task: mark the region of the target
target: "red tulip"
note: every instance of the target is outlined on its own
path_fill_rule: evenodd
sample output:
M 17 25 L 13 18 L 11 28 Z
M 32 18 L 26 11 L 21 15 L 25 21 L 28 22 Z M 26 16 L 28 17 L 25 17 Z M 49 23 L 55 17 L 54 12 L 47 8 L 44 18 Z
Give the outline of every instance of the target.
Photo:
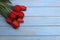
M 17 20 L 18 23 L 24 23 L 24 20 L 19 18 Z
M 11 18 L 7 18 L 6 21 L 7 23 L 11 24 L 12 23 L 12 19 Z
M 9 15 L 10 18 L 15 19 L 16 17 L 15 12 L 11 12 Z
M 19 23 L 17 21 L 13 21 L 12 24 L 12 25 L 14 29 L 18 29 L 19 27 Z
M 18 16 L 18 18 L 19 18 L 23 19 L 24 17 L 24 13 L 22 12 L 20 12 Z
M 22 11 L 26 11 L 27 7 L 25 6 L 21 6 Z
M 21 6 L 19 5 L 15 5 L 13 9 L 14 11 L 19 12 L 21 11 Z

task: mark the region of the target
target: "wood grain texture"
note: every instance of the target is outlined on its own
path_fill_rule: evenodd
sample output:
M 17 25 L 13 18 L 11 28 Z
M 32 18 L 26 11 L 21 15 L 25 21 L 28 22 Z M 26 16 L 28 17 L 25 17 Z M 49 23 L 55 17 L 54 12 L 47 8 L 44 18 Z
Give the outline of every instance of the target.
M 60 17 L 60 7 L 29 7 L 31 8 L 27 7 L 27 11 L 24 12 L 25 16 L 29 17 L 33 16 L 31 17 Z
M 54 26 L 60 26 L 60 17 L 25 17 L 24 19 L 24 23 L 20 25 L 24 27 L 25 26 L 29 27 L 28 26 L 30 27 L 35 26 L 50 26 L 48 25 L 52 26 L 56 25 Z M 9 25 L 10 24 L 6 23 L 5 19 L 2 17 L 0 17 L 0 27 L 8 27 Z
M 10 40 L 59 40 L 60 38 L 60 37 L 48 37 L 50 36 L 42 37 L 16 37 L 12 36 L 14 37 L 10 36 L 11 37 L 7 36 L 9 37 L 0 37 L 1 40 L 7 40 L 5 39 Z
M 20 0 L 18 1 L 16 0 L 11 1 L 13 2 L 13 5 L 19 4 L 20 5 L 32 6 L 60 6 L 60 0 Z
M 20 28 L 16 30 L 11 27 L 13 26 L 11 26 L 5 22 L 5 20 L 1 15 L 0 18 L 0 40 L 60 40 L 60 0 L 22 0 L 16 1 L 18 0 L 14 0 L 12 1 L 13 5 L 20 4 L 18 5 L 23 5 L 27 6 L 27 11 L 23 13 L 25 13 L 25 18 L 24 19 L 25 21 L 22 25 L 21 23 L 21 27 Z
M 50 37 L 48 36 L 42 37 L 43 36 L 39 37 L 23 37 L 19 36 L 21 37 L 13 36 L 4 37 L 6 36 L 2 37 L 0 37 L 1 40 L 60 40 L 60 37 L 54 37 L 56 36 Z
M 60 18 L 45 18 L 33 17 L 27 17 L 23 20 L 25 20 L 25 23 L 21 24 L 21 27 L 19 29 L 15 30 L 9 25 L 4 21 L 4 18 L 0 18 L 0 35 L 60 35 L 60 30 L 59 32 L 60 26 L 60 21 L 59 23 L 60 19 Z M 45 26 L 44 27 L 44 25 L 45 25 Z
M 50 16 L 54 17 L 57 16 L 55 17 L 60 16 L 60 7 L 37 7 L 33 8 L 35 7 L 28 8 L 30 7 L 27 7 L 27 11 L 25 12 L 25 16 L 45 16 L 50 17 L 48 16 L 52 17 Z
M 53 36 L 57 35 L 55 36 L 60 35 L 60 29 L 59 31 L 60 27 L 20 27 L 19 29 L 15 30 L 10 27 L 0 27 L 0 36 L 6 35 L 4 36 L 8 35 L 11 36 L 9 35 L 14 35 L 21 36 L 19 35 L 24 36 L 29 36 L 27 37 L 31 36 L 35 37 L 33 36 L 39 36 L 42 35 L 40 36 L 46 35 L 44 36 L 49 35 L 47 36 L 53 35 Z

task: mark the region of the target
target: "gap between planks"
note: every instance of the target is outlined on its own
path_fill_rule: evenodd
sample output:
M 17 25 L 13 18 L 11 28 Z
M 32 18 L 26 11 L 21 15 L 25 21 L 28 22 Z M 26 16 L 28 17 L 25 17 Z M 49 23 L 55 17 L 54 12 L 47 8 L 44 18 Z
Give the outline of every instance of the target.
M 56 18 L 60 18 L 60 16 L 24 16 L 27 17 L 49 17 L 50 18 L 51 17 Z M 0 17 L 2 17 L 1 14 Z
M 60 7 L 60 6 L 26 6 L 29 8 L 40 8 L 51 7 Z
M 60 25 L 21 25 L 21 27 L 60 27 Z M 7 26 L 2 27 L 5 28 L 3 27 L 7 28 Z
M 2 37 L 6 36 L 4 37 L 8 36 L 17 37 L 19 36 L 20 37 L 58 37 L 59 36 L 60 38 L 60 35 L 0 35 Z

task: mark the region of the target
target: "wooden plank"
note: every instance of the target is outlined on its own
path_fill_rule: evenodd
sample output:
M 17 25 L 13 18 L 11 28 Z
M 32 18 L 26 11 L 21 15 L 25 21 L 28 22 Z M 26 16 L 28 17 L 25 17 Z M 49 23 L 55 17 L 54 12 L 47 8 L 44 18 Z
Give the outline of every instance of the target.
M 13 5 L 19 4 L 20 5 L 32 6 L 60 6 L 60 0 L 22 0 L 16 1 L 18 0 L 14 0 L 12 1 Z
M 30 8 L 28 7 L 26 12 L 24 12 L 25 14 L 25 16 L 60 16 L 60 7 L 49 7 L 51 8 L 46 7 L 42 8 L 44 7 L 40 8 L 41 7 L 37 8 Z
M 42 36 L 46 35 L 45 36 L 49 35 L 47 36 L 52 36 L 57 35 L 55 36 L 60 36 L 60 27 L 56 26 L 58 27 L 20 27 L 20 28 L 16 30 L 10 27 L 0 27 L 0 36 L 6 35 L 4 36 L 8 35 L 9 36 L 14 36 L 14 35 L 18 36 L 22 35 L 20 36 L 35 36 L 39 37 L 41 35 Z
M 60 40 L 60 36 L 58 37 L 48 37 L 50 36 L 46 37 L 47 36 L 43 37 L 24 37 L 16 36 L 18 37 L 15 36 L 11 37 L 13 36 L 9 36 L 5 37 L 7 36 L 1 37 L 0 35 L 0 39 L 3 40 Z
M 15 30 L 13 28 L 5 22 L 5 19 L 3 17 L 0 17 L 0 35 L 60 35 L 60 31 L 59 30 L 60 29 L 60 17 L 42 17 L 41 19 L 40 17 L 25 17 L 25 23 L 24 24 L 21 24 L 21 27 L 19 29 Z M 46 25 L 45 27 L 44 25 Z M 54 25 L 53 27 L 52 25 Z M 41 26 L 41 25 L 43 25 Z M 26 27 L 26 26 L 28 26 Z M 57 26 L 56 26 L 57 25 Z M 42 26 L 43 26 L 43 27 Z
M 50 25 L 55 26 L 60 26 L 60 17 L 25 17 L 24 19 L 24 23 L 20 25 L 24 27 L 27 26 L 28 28 L 28 26 L 32 27 L 33 26 L 40 26 L 38 27 L 42 26 L 46 26 L 44 25 L 49 26 L 49 25 L 52 26 Z M 2 17 L 0 17 L 0 27 L 9 27 L 7 26 L 12 27 L 10 25 L 6 23 L 5 19 Z
M 34 8 L 36 7 L 30 7 L 32 8 L 27 7 L 27 11 L 24 12 L 25 16 L 31 16 L 36 17 L 34 16 L 43 17 L 60 17 L 60 7 L 40 7 Z
M 60 7 L 49 7 L 51 8 L 47 7 L 41 7 L 33 8 L 35 7 L 31 8 L 33 7 L 30 8 L 28 7 L 26 12 L 24 12 L 25 14 L 25 16 L 43 16 L 41 17 L 46 16 L 48 17 L 49 16 L 55 17 L 53 16 L 60 16 Z

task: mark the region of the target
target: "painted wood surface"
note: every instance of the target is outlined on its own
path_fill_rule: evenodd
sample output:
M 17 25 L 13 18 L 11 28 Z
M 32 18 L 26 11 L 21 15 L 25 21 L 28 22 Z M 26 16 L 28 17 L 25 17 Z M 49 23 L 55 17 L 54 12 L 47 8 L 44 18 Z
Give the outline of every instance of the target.
M 30 26 L 28 27 L 32 26 L 30 27 L 37 26 L 60 26 L 60 17 L 25 17 L 24 19 L 24 23 L 20 25 L 23 27 L 26 26 L 26 27 Z M 3 27 L 8 27 L 10 25 L 6 23 L 4 18 L 2 17 L 0 17 L 0 26 Z
M 25 12 L 25 16 L 43 16 L 46 17 L 44 16 L 50 17 L 48 16 L 52 17 L 50 16 L 54 17 L 56 16 L 56 17 L 60 16 L 60 7 L 29 7 L 31 8 L 27 7 L 27 11 Z
M 6 36 L 8 37 L 3 36 L 1 37 L 0 38 L 1 40 L 7 40 L 5 39 L 9 40 L 60 40 L 60 37 L 52 36 L 47 36 L 35 37 L 27 37 L 15 36 Z M 3 38 L 4 38 L 4 39 L 3 39 Z
M 6 39 L 9 40 L 60 40 L 60 37 L 50 36 L 52 37 L 47 36 L 43 37 L 45 36 L 41 37 L 25 37 L 17 36 L 19 37 L 15 36 L 15 37 L 12 36 L 4 37 L 5 36 L 1 37 L 1 40 L 6 40 Z M 5 39 L 3 39 L 3 38 L 4 38 Z
M 27 7 L 27 11 L 24 12 L 25 16 L 30 17 L 30 16 L 37 17 L 60 17 L 60 7 L 29 7 L 31 8 Z
M 18 0 L 14 0 L 12 1 L 13 5 L 20 4 L 18 5 L 23 5 L 27 6 L 27 11 L 23 13 L 25 13 L 25 18 L 24 19 L 25 21 L 22 25 L 21 23 L 21 27 L 20 28 L 16 30 L 12 28 L 9 24 L 6 23 L 4 18 L 1 16 L 0 17 L 0 40 L 60 40 L 60 0 L 22 0 L 16 1 Z M 14 1 L 14 2 L 13 3 L 13 1 Z
M 18 0 L 14 0 L 12 1 L 15 6 L 17 4 L 21 5 L 32 6 L 60 6 L 60 0 L 22 0 L 16 1 Z M 14 1 L 15 2 L 13 2 L 13 1 Z

